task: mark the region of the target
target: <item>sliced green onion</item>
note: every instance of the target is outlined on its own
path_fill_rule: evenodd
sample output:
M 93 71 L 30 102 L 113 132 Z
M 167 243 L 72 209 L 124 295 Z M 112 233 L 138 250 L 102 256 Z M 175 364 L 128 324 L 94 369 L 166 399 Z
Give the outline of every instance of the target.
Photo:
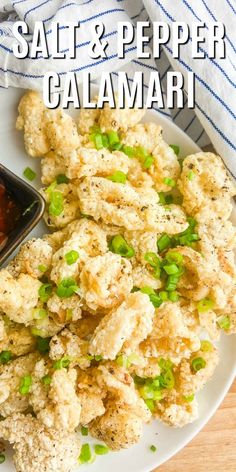
M 48 269 L 45 265 L 41 264 L 38 266 L 38 270 L 42 273 L 45 273 Z
M 212 300 L 208 298 L 205 298 L 201 300 L 197 303 L 197 308 L 199 313 L 203 313 L 208 311 L 209 310 L 213 308 L 214 304 L 213 300 Z
M 191 170 L 188 174 L 188 180 L 192 181 L 195 177 L 195 173 L 192 171 Z
M 73 278 L 66 278 L 61 281 L 56 290 L 56 294 L 61 298 L 68 298 L 72 296 L 73 294 L 77 292 L 79 288 L 76 282 Z
M 107 132 L 108 142 L 109 140 L 109 146 L 113 147 L 115 145 L 121 142 L 120 141 L 120 140 L 117 132 L 113 130 Z
M 51 339 L 52 338 L 46 338 L 38 337 L 36 343 L 36 348 L 41 354 L 45 354 L 49 352 L 50 348 L 49 344 Z
M 119 355 L 116 359 L 116 362 L 118 366 L 126 368 L 129 368 L 131 364 L 127 356 L 123 354 Z
M 146 399 L 144 400 L 148 408 L 151 412 L 154 412 L 155 408 L 155 404 L 153 400 L 151 399 Z
M 169 300 L 174 303 L 175 301 L 176 303 L 179 299 L 179 295 L 177 291 L 170 291 L 169 294 Z
M 182 255 L 182 254 L 179 253 L 175 251 L 173 251 L 166 254 L 165 259 L 170 263 L 182 264 L 184 259 Z
M 135 150 L 134 148 L 129 146 L 123 145 L 121 149 L 121 151 L 127 155 L 128 157 L 133 158 L 135 155 Z
M 152 288 L 148 286 L 144 286 L 146 287 L 142 287 L 140 291 L 143 293 L 148 295 L 150 300 L 155 308 L 159 308 L 162 303 L 162 301 L 158 294 Z
M 179 280 L 179 276 L 174 274 L 175 275 L 169 275 L 167 281 L 167 282 L 165 287 L 167 291 L 175 291 L 177 286 L 177 284 Z
M 206 361 L 201 357 L 195 357 L 197 358 L 192 359 L 191 364 L 191 366 L 194 372 L 197 372 L 202 369 L 205 368 L 206 365 Z
M 69 251 L 69 252 L 65 254 L 65 259 L 68 265 L 72 265 L 73 264 L 77 261 L 79 257 L 79 253 L 77 251 L 73 250 Z
M 37 308 L 33 310 L 33 318 L 37 320 L 43 319 L 47 317 L 47 311 L 44 309 L 37 309 Z
M 170 247 L 171 245 L 171 238 L 165 233 L 159 238 L 157 242 L 157 246 L 160 252 L 161 252 Z
M 174 179 L 170 178 L 164 178 L 163 183 L 168 186 L 173 187 L 175 187 L 176 183 Z
M 66 368 L 70 365 L 70 361 L 71 362 L 69 358 L 65 357 L 62 358 L 54 363 L 53 366 L 54 369 L 57 370 L 64 368 Z
M 170 369 L 165 372 L 162 373 L 159 377 L 160 387 L 166 389 L 171 389 L 173 388 L 175 384 L 175 380 L 173 372 Z
M 173 195 L 169 195 L 171 194 L 167 195 L 166 194 L 165 201 L 166 199 L 166 204 L 172 204 L 174 200 L 174 199 Z
M 127 258 L 130 258 L 134 256 L 135 252 L 132 246 L 129 246 L 125 239 L 121 235 L 117 235 L 112 238 L 112 239 L 109 246 L 110 246 L 110 250 L 114 253 L 115 253 Z
M 2 452 L 0 455 L 0 464 L 3 464 L 5 462 L 6 458 L 4 454 Z
M 154 268 L 160 264 L 160 260 L 157 255 L 156 253 L 152 252 L 147 252 L 144 256 L 145 261 L 147 262 Z
M 39 297 L 42 302 L 46 303 L 50 297 L 50 296 L 52 292 L 52 285 L 48 283 L 46 283 L 41 285 L 38 291 Z
M 209 352 L 213 350 L 213 346 L 211 342 L 207 340 L 203 340 L 202 342 L 201 340 L 201 350 L 204 352 Z
M 105 445 L 99 444 L 95 444 L 94 447 L 95 453 L 98 455 L 104 455 L 110 452 L 109 448 Z
M 217 318 L 217 323 L 220 328 L 226 330 L 226 331 L 230 329 L 230 326 L 231 324 L 229 316 L 226 315 L 226 316 L 223 315 Z
M 95 134 L 94 138 L 94 142 L 97 150 L 99 150 L 103 148 L 104 147 L 103 142 L 103 138 L 102 134 Z
M 36 178 L 36 174 L 31 168 L 27 167 L 24 171 L 23 174 L 24 176 L 27 180 L 32 181 Z
M 57 185 L 57 182 L 55 181 L 53 181 L 45 190 L 46 193 L 50 196 L 53 191 L 54 191 Z
M 158 295 L 159 295 L 159 296 L 163 302 L 168 300 L 168 293 L 165 291 L 160 291 Z
M 173 363 L 168 359 L 160 358 L 158 362 L 159 367 L 163 370 L 169 370 L 173 368 Z
M 166 204 L 166 200 L 164 192 L 160 192 L 158 193 L 159 197 L 159 202 L 161 205 L 165 205 Z
M 169 146 L 169 148 L 170 146 L 178 157 L 180 151 L 180 147 L 179 146 L 174 144 L 170 144 Z
M 154 162 L 154 157 L 150 155 L 146 157 L 143 162 L 142 165 L 144 169 L 149 169 Z
M 56 178 L 57 185 L 58 184 L 65 184 L 69 183 L 69 178 L 64 174 L 59 174 Z
M 150 446 L 150 451 L 152 452 L 156 452 L 157 451 L 157 447 L 153 445 Z
M 93 462 L 93 457 L 90 446 L 88 443 L 82 445 L 80 454 L 79 459 L 79 463 L 82 464 L 89 463 Z
M 139 392 L 141 396 L 144 400 L 146 400 L 150 399 L 154 401 L 160 401 L 163 397 L 162 393 L 160 390 L 156 389 L 153 388 L 151 384 L 151 386 L 147 385 L 143 385 L 139 390 Z
M 177 265 L 175 264 L 167 264 L 169 265 L 164 265 L 163 268 L 168 275 L 173 275 L 178 273 L 179 271 L 179 269 Z
M 29 393 L 31 385 L 32 385 L 32 379 L 31 375 L 27 375 L 23 377 L 22 376 L 20 383 L 19 389 L 19 393 L 22 395 L 27 395 Z
M 82 436 L 88 436 L 88 428 L 82 425 L 81 426 L 81 432 Z
M 46 386 L 50 385 L 52 381 L 52 377 L 48 375 L 45 375 L 41 380 L 44 385 Z
M 13 356 L 11 351 L 5 350 L 0 353 L 0 364 L 6 364 L 12 360 Z
M 49 214 L 54 216 L 58 216 L 63 212 L 64 206 L 64 201 L 62 193 L 59 191 L 53 191 L 55 192 L 51 192 L 50 197 Z
M 196 395 L 192 394 L 188 396 L 183 396 L 184 400 L 189 403 L 190 403 L 194 400 L 195 396 Z
M 112 181 L 112 182 L 125 184 L 126 182 L 127 177 L 126 174 L 121 171 L 117 170 L 115 173 L 110 176 L 107 177 L 107 179 Z

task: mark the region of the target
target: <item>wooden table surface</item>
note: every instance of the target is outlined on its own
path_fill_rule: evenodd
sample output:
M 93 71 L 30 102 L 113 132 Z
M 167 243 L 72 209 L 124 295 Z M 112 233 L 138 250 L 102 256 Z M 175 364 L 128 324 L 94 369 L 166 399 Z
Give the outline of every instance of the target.
M 236 381 L 235 381 L 225 399 L 217 411 L 214 416 L 201 432 L 181 451 L 163 465 L 157 468 L 154 472 L 236 472 Z

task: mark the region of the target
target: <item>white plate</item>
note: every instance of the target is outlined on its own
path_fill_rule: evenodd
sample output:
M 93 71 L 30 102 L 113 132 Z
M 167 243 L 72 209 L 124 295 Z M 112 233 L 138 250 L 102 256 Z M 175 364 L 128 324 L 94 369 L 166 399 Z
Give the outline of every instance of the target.
M 90 472 L 111 472 L 128 472 L 132 471 L 139 472 L 149 472 L 167 460 L 187 444 L 201 429 L 215 412 L 222 401 L 235 377 L 236 369 L 236 347 L 235 336 L 222 336 L 219 346 L 221 360 L 212 379 L 198 396 L 199 400 L 199 419 L 192 424 L 180 429 L 171 429 L 156 421 L 145 427 L 142 440 L 136 445 L 127 450 L 117 453 L 111 453 L 106 456 L 98 457 L 92 465 L 79 467 L 80 471 L 86 470 Z M 30 158 L 25 154 L 22 133 L 15 131 L 15 122 L 17 114 L 17 105 L 22 94 L 22 90 L 11 89 L 0 91 L 0 132 L 1 154 L 0 161 L 21 177 L 25 167 L 29 166 L 36 170 L 38 177 L 40 173 L 39 160 Z M 160 113 L 148 111 L 144 121 L 154 121 L 163 126 L 165 140 L 171 144 L 179 144 L 183 156 L 199 150 L 190 138 Z M 41 236 L 46 229 L 42 222 L 34 230 L 31 235 Z M 0 470 L 10 472 L 14 470 L 10 460 L 7 460 Z M 158 449 L 156 453 L 149 452 L 149 447 L 153 443 Z M 34 186 L 39 187 L 40 181 L 39 177 Z

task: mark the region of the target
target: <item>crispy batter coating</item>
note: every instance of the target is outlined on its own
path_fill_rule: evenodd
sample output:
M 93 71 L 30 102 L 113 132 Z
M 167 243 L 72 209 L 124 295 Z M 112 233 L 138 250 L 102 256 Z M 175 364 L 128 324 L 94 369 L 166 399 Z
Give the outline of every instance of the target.
M 106 315 L 96 329 L 90 343 L 90 352 L 94 355 L 101 355 L 105 359 L 114 359 L 121 350 L 125 343 L 128 351 L 133 349 L 138 346 L 141 341 L 151 332 L 154 313 L 154 308 L 149 300 L 148 296 L 139 292 L 137 292 L 129 295 L 119 308 L 110 314 Z
M 80 453 L 80 442 L 78 434 L 52 430 L 48 430 L 35 418 L 30 415 L 15 414 L 0 422 L 0 435 L 3 439 L 8 441 L 13 444 L 14 452 L 14 462 L 17 472 L 70 472 L 78 463 L 78 457 Z
M 141 120 L 145 113 L 145 110 L 141 109 L 128 109 L 124 108 L 124 109 L 117 108 L 111 109 L 106 103 L 100 115 L 99 124 L 102 130 L 108 130 L 127 131 L 131 127 L 137 124 Z

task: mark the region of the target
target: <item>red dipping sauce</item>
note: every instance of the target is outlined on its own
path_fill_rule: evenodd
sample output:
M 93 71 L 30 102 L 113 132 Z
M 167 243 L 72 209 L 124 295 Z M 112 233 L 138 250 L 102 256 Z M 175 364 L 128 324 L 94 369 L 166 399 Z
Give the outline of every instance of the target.
M 8 237 L 9 233 L 14 229 L 20 217 L 21 213 L 20 208 L 12 197 L 7 191 L 2 181 L 0 181 L 0 252 L 6 244 Z

